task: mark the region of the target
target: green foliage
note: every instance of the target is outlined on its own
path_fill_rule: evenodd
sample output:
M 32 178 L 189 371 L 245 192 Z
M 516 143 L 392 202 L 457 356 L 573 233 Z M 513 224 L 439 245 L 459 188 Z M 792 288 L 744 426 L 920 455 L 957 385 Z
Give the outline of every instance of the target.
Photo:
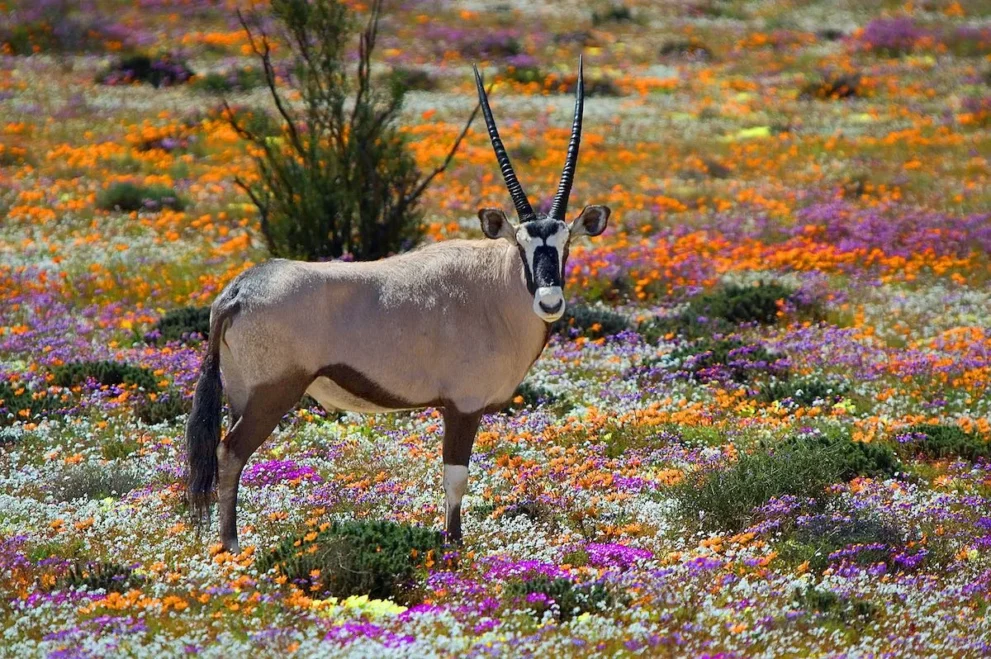
M 156 394 L 153 399 L 152 395 L 138 398 L 134 407 L 135 414 L 145 423 L 151 425 L 169 422 L 186 415 L 191 411 L 192 401 L 186 398 L 178 388 L 170 387 L 164 391 Z
M 584 613 L 600 613 L 617 604 L 617 598 L 601 583 L 578 585 L 565 578 L 552 578 L 546 575 L 537 575 L 527 580 L 510 582 L 505 589 L 506 596 L 515 602 L 514 606 L 524 606 L 534 612 L 537 618 L 542 618 L 545 612 L 550 611 L 561 622 L 565 622 Z
M 927 424 L 917 424 L 907 429 L 904 433 L 919 441 L 910 442 L 902 445 L 905 449 L 913 451 L 917 454 L 932 459 L 960 458 L 965 460 L 974 461 L 981 459 L 991 459 L 991 444 L 979 435 L 963 431 L 960 427 L 953 425 Z
M 616 3 L 612 5 L 604 10 L 592 12 L 592 25 L 599 26 L 608 23 L 620 23 L 633 22 L 635 18 L 631 9 L 625 5 Z
M 78 561 L 70 567 L 68 573 L 58 580 L 54 588 L 56 590 L 85 588 L 90 591 L 102 590 L 108 593 L 113 592 L 124 593 L 132 589 L 139 588 L 144 584 L 144 578 L 140 575 L 136 574 L 132 568 L 115 562 L 83 563 Z
M 774 498 L 790 495 L 804 499 L 822 497 L 827 486 L 858 476 L 894 474 L 900 466 L 889 448 L 873 444 L 856 443 L 844 435 L 796 435 L 771 448 L 766 446 L 749 453 L 741 453 L 736 461 L 723 469 L 690 473 L 673 491 L 680 515 L 688 522 L 696 523 L 706 530 L 735 532 L 745 527 L 752 519 L 753 510 Z
M 676 363 L 676 368 L 688 374 L 695 379 L 704 380 L 725 373 L 735 382 L 746 383 L 759 373 L 770 372 L 780 375 L 785 375 L 787 370 L 777 365 L 780 356 L 771 353 L 760 344 L 746 344 L 736 339 L 714 339 L 710 337 L 706 337 L 681 346 L 672 351 L 670 358 Z
M 577 304 L 568 305 L 563 316 L 552 325 L 552 332 L 564 336 L 581 335 L 591 337 L 611 336 L 630 329 L 631 325 L 627 317 L 613 311 L 602 305 L 594 305 Z
M 692 298 L 682 312 L 672 317 L 650 319 L 640 326 L 639 331 L 648 342 L 656 343 L 667 334 L 680 334 L 688 338 L 706 337 L 716 333 L 728 333 L 743 323 L 753 323 L 768 325 L 776 323 L 784 305 L 794 307 L 801 315 L 817 317 L 820 311 L 816 304 L 802 303 L 795 298 L 795 290 L 778 283 L 759 283 L 755 286 L 727 285 Z
M 130 469 L 122 469 L 120 465 L 114 464 L 101 465 L 89 463 L 68 467 L 58 474 L 52 484 L 52 492 L 56 500 L 66 502 L 79 499 L 100 500 L 110 497 L 119 497 L 142 485 L 140 477 Z
M 392 70 L 389 76 L 389 85 L 398 86 L 407 91 L 435 91 L 438 87 L 438 83 L 435 77 L 423 69 L 399 67 Z
M 174 210 L 182 210 L 185 206 L 185 202 L 174 189 L 161 185 L 142 186 L 131 182 L 117 182 L 97 194 L 96 207 L 105 210 L 118 210 L 128 212 L 142 210 L 159 210 L 163 208 L 170 208 Z
M 11 425 L 19 421 L 24 422 L 34 422 L 51 413 L 66 407 L 59 396 L 52 395 L 45 391 L 35 391 L 19 383 L 0 381 L 0 427 Z
M 838 73 L 827 73 L 819 80 L 807 84 L 800 93 L 800 99 L 834 100 L 861 97 L 865 94 L 861 84 L 861 78 L 860 74 Z
M 846 481 L 861 476 L 888 478 L 894 476 L 902 470 L 902 466 L 893 450 L 887 445 L 877 442 L 855 442 L 845 433 L 824 433 L 795 435 L 784 441 L 784 445 L 803 450 L 825 450 L 837 455 L 840 479 Z
M 114 85 L 138 82 L 150 84 L 156 88 L 183 84 L 195 76 L 183 60 L 167 53 L 154 57 L 142 54 L 130 55 L 116 62 L 97 77 L 97 82 L 101 84 Z
M 212 72 L 193 78 L 192 87 L 198 90 L 219 95 L 237 92 L 248 92 L 266 83 L 261 71 L 256 67 L 239 67 L 225 72 Z
M 204 340 L 208 339 L 209 335 L 210 307 L 184 307 L 168 311 L 155 325 L 149 337 L 159 343 L 171 341 L 180 341 L 192 343 L 199 339 Z
M 512 399 L 505 409 L 510 410 L 517 410 L 547 406 L 551 407 L 558 411 L 562 411 L 571 407 L 570 403 L 565 399 L 544 387 L 525 380 L 516 389 Z
M 755 398 L 765 403 L 771 403 L 775 401 L 790 400 L 800 405 L 807 406 L 812 406 L 818 401 L 832 402 L 849 390 L 849 385 L 844 382 L 836 382 L 810 377 L 761 383 Z
M 708 60 L 712 59 L 712 51 L 699 39 L 693 37 L 686 39 L 681 39 L 665 42 L 661 47 L 659 51 L 660 56 L 665 57 L 683 57 L 694 60 Z
M 786 535 L 784 540 L 776 546 L 780 559 L 796 566 L 808 561 L 808 568 L 814 573 L 819 574 L 835 562 L 830 555 L 841 550 L 859 546 L 864 548 L 849 554 L 846 559 L 860 565 L 868 566 L 881 562 L 890 563 L 891 550 L 902 542 L 901 534 L 897 528 L 873 515 L 857 512 L 846 515 L 817 515 L 803 521 Z
M 257 565 L 261 573 L 274 569 L 307 591 L 343 598 L 353 595 L 368 595 L 374 598 L 408 599 L 417 576 L 428 561 L 441 561 L 443 544 L 442 534 L 433 530 L 390 522 L 357 520 L 342 522 L 335 522 L 324 530 L 287 538 L 271 551 L 260 558 Z
M 834 619 L 842 624 L 861 623 L 869 621 L 878 615 L 881 609 L 871 602 L 857 597 L 850 598 L 838 595 L 831 591 L 808 586 L 805 590 L 796 588 L 793 594 L 793 598 L 797 606 L 811 613 L 819 614 Z
M 132 385 L 149 392 L 156 391 L 158 387 L 158 378 L 147 368 L 133 366 L 122 362 L 104 361 L 90 361 L 70 362 L 53 369 L 54 383 L 63 387 L 74 387 L 82 384 L 91 379 L 104 386 Z
M 272 255 L 296 259 L 323 260 L 348 256 L 357 260 L 373 260 L 411 248 L 422 238 L 420 198 L 431 180 L 447 166 L 447 162 L 424 176 L 397 125 L 407 87 L 389 80 L 383 84 L 371 78 L 372 56 L 376 42 L 380 3 L 374 3 L 368 23 L 362 35 L 356 76 L 352 80 L 350 54 L 353 19 L 346 4 L 337 0 L 274 0 L 271 4 L 272 18 L 286 38 L 277 44 L 287 59 L 291 83 L 300 100 L 291 104 L 279 90 L 270 58 L 271 38 L 264 30 L 262 18 L 242 19 L 242 25 L 254 47 L 279 114 L 281 129 L 275 138 L 255 130 L 228 114 L 235 131 L 255 148 L 256 182 L 237 181 L 259 210 L 262 232 Z

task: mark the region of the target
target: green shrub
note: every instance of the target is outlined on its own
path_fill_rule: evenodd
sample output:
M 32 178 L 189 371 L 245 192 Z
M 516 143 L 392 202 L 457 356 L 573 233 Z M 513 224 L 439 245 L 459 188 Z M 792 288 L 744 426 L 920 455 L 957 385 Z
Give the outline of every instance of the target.
M 552 332 L 565 336 L 581 335 L 592 337 L 613 336 L 631 328 L 631 324 L 628 318 L 601 305 L 592 305 L 576 304 L 568 305 L 563 316 L 551 326 Z
M 0 383 L 0 427 L 11 425 L 19 421 L 24 422 L 36 422 L 50 414 L 66 407 L 59 396 L 52 395 L 45 391 L 35 391 L 21 383 L 14 383 L 4 381 Z
M 833 100 L 859 97 L 864 95 L 864 91 L 861 86 L 861 78 L 860 74 L 836 73 L 831 73 L 823 75 L 822 79 L 807 84 L 801 91 L 799 97 L 803 99 Z
M 426 71 L 421 69 L 399 67 L 392 70 L 389 79 L 389 83 L 394 86 L 399 86 L 407 91 L 435 91 L 438 87 L 438 83 L 435 77 Z
M 360 42 L 356 78 L 352 81 L 351 48 L 353 19 L 347 5 L 339 0 L 272 0 L 270 9 L 279 34 L 292 36 L 277 43 L 290 72 L 288 78 L 300 102 L 289 102 L 271 64 L 272 37 L 263 27 L 268 20 L 254 14 L 250 20 L 241 15 L 241 24 L 258 58 L 279 115 L 280 133 L 274 138 L 255 132 L 232 112 L 227 115 L 235 131 L 254 148 L 256 177 L 251 183 L 235 179 L 259 210 L 262 232 L 272 255 L 305 260 L 324 260 L 348 256 L 357 260 L 372 260 L 412 248 L 422 236 L 420 198 L 433 178 L 447 167 L 450 158 L 424 176 L 398 124 L 406 89 L 403 85 L 377 82 L 371 75 L 381 2 L 374 2 Z M 465 133 L 461 134 L 449 154 L 453 156 Z
M 756 397 L 760 402 L 771 403 L 776 401 L 789 400 L 804 406 L 812 406 L 818 401 L 824 401 L 828 404 L 844 394 L 850 389 L 847 383 L 826 381 L 810 377 L 767 382 L 760 385 Z
M 675 364 L 674 368 L 697 380 L 717 379 L 721 376 L 726 376 L 736 382 L 746 383 L 759 373 L 769 373 L 781 376 L 787 375 L 787 369 L 779 364 L 780 356 L 772 353 L 759 344 L 746 344 L 736 339 L 715 339 L 707 337 L 681 346 L 672 351 L 670 358 Z
M 526 580 L 510 582 L 506 587 L 504 592 L 517 607 L 525 607 L 533 611 L 537 618 L 542 618 L 545 612 L 551 611 L 560 622 L 565 622 L 584 613 L 600 613 L 617 604 L 617 598 L 601 583 L 578 585 L 565 578 L 552 578 L 546 575 L 538 575 Z
M 186 415 L 191 411 L 191 399 L 185 398 L 180 390 L 170 387 L 164 391 L 156 394 L 154 399 L 150 396 L 139 397 L 134 406 L 134 411 L 140 420 L 147 424 L 152 425 L 169 422 Z
M 442 561 L 443 542 L 442 533 L 428 529 L 384 521 L 348 521 L 334 523 L 308 540 L 313 532 L 287 538 L 258 560 L 257 567 L 262 573 L 273 569 L 307 591 L 342 598 L 354 595 L 368 595 L 374 598 L 409 599 L 417 576 L 428 561 Z
M 101 589 L 107 593 L 113 592 L 124 593 L 132 589 L 139 588 L 144 584 L 145 580 L 142 576 L 135 573 L 133 569 L 127 566 L 113 562 L 83 563 L 78 561 L 70 567 L 68 573 L 56 582 L 54 590 L 73 589 L 85 587 L 90 591 Z
M 690 473 L 673 491 L 680 515 L 689 522 L 696 523 L 706 530 L 736 532 L 751 522 L 754 509 L 765 504 L 771 499 L 789 495 L 801 498 L 820 498 L 829 485 L 861 475 L 878 475 L 895 473 L 899 465 L 890 449 L 873 444 L 856 443 L 844 436 L 798 435 L 781 442 L 773 448 L 761 447 L 750 453 L 741 453 L 737 461 L 723 469 Z
M 840 479 L 846 481 L 861 476 L 888 478 L 894 476 L 902 470 L 902 466 L 893 450 L 887 445 L 877 442 L 855 442 L 847 435 L 842 433 L 830 434 L 797 434 L 784 441 L 783 445 L 802 450 L 816 450 L 823 449 L 836 454 L 838 461 Z
M 508 410 L 519 410 L 527 408 L 535 408 L 539 406 L 551 406 L 556 408 L 560 408 L 562 403 L 567 404 L 566 400 L 551 391 L 545 387 L 537 385 L 525 380 L 515 390 L 513 398 L 505 409 Z
M 818 614 L 835 619 L 842 624 L 861 623 L 869 621 L 876 617 L 880 611 L 879 607 L 868 601 L 857 597 L 851 598 L 838 595 L 828 590 L 808 586 L 805 590 L 795 588 L 793 598 L 797 606 L 811 613 Z
M 98 83 L 108 85 L 131 84 L 135 82 L 147 83 L 157 88 L 182 84 L 190 80 L 195 75 L 185 62 L 171 54 L 164 54 L 156 57 L 140 54 L 136 54 L 124 58 L 116 62 L 96 78 Z
M 817 515 L 804 519 L 793 529 L 786 533 L 785 539 L 776 546 L 781 560 L 796 566 L 808 561 L 808 568 L 818 575 L 837 561 L 829 556 L 846 548 L 863 548 L 845 555 L 846 561 L 866 566 L 881 562 L 890 563 L 891 550 L 902 543 L 901 533 L 896 527 L 873 516 L 858 512 L 853 512 L 847 515 Z
M 768 325 L 776 322 L 783 302 L 805 316 L 817 317 L 820 312 L 817 304 L 799 301 L 795 296 L 796 290 L 772 281 L 753 286 L 727 285 L 697 296 L 688 301 L 687 308 L 673 317 L 655 318 L 642 324 L 639 330 L 646 340 L 655 343 L 666 334 L 680 334 L 688 338 L 710 336 L 714 333 L 728 333 L 744 322 Z
M 660 48 L 659 53 L 661 57 L 683 57 L 694 60 L 708 60 L 712 59 L 712 51 L 701 40 L 694 38 L 682 39 L 665 42 Z
M 110 497 L 120 497 L 142 485 L 142 480 L 136 473 L 117 464 L 100 465 L 88 463 L 69 467 L 58 473 L 52 485 L 52 492 L 56 500 L 66 502 L 79 499 L 100 500 Z
M 604 10 L 592 12 L 592 25 L 599 26 L 608 23 L 618 23 L 633 22 L 635 18 L 631 9 L 623 4 L 614 4 Z
M 103 210 L 118 210 L 128 212 L 142 210 L 158 210 L 164 208 L 170 208 L 174 210 L 182 210 L 185 206 L 185 202 L 174 189 L 161 185 L 143 186 L 128 182 L 118 182 L 101 191 L 97 196 L 96 206 Z
M 912 440 L 901 445 L 904 450 L 912 451 L 916 454 L 932 459 L 960 458 L 965 460 L 974 461 L 981 459 L 991 459 L 991 444 L 978 435 L 963 431 L 960 427 L 953 425 L 927 424 L 917 424 L 907 429 L 902 436 Z
M 149 369 L 142 367 L 137 367 L 121 362 L 105 361 L 90 361 L 70 362 L 53 369 L 54 383 L 63 387 L 74 387 L 82 384 L 91 379 L 104 386 L 132 385 L 151 393 L 158 389 L 158 379 Z
M 189 343 L 193 343 L 199 340 L 207 340 L 209 335 L 210 307 L 184 307 L 171 310 L 158 320 L 153 329 L 146 338 L 161 343 L 172 341 L 181 341 Z
M 195 77 L 191 86 L 197 90 L 219 95 L 237 92 L 248 92 L 266 83 L 264 77 L 258 67 L 239 67 L 223 72 L 211 72 L 204 75 Z

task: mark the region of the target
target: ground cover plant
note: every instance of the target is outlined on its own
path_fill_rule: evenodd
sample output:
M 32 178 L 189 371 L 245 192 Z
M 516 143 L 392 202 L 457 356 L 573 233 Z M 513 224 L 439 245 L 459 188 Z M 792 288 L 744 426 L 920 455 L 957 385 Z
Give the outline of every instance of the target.
M 257 183 L 256 158 L 290 140 L 257 54 L 228 2 L 45 1 L 0 5 L 0 636 L 10 656 L 448 656 L 987 656 L 991 647 L 991 214 L 990 12 L 986 1 L 938 0 L 917 3 L 807 2 L 385 3 L 368 80 L 403 96 L 391 125 L 420 173 L 441 167 L 476 103 L 470 65 L 483 69 L 504 142 L 536 208 L 550 207 L 570 131 L 575 61 L 583 52 L 587 82 L 601 85 L 586 101 L 582 153 L 572 204 L 609 204 L 610 229 L 598 241 L 573 244 L 566 266 L 570 311 L 507 408 L 486 417 L 476 441 L 464 511 L 465 547 L 444 546 L 440 415 L 436 409 L 381 416 L 329 413 L 303 401 L 247 465 L 240 490 L 241 555 L 221 552 L 213 529 L 197 537 L 182 495 L 183 430 L 215 295 L 239 272 L 272 256 L 257 208 L 236 181 Z M 473 126 L 446 170 L 432 179 L 417 202 L 416 240 L 479 237 L 476 209 L 509 204 L 484 127 Z M 306 112 L 287 49 L 271 53 L 275 86 L 296 112 Z M 348 3 L 356 31 L 368 24 L 370 3 Z M 341 54 L 353 74 L 358 43 L 348 39 Z M 271 2 L 237 4 L 265 16 Z M 260 138 L 249 145 L 231 122 Z

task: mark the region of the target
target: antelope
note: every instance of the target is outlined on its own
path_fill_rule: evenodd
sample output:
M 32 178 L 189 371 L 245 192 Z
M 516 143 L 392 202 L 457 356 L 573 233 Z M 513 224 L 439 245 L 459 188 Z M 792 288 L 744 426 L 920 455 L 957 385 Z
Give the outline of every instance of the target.
M 607 226 L 609 207 L 588 205 L 571 223 L 565 221 L 581 141 L 584 89 L 581 59 L 572 132 L 558 189 L 549 213 L 535 212 L 517 178 L 494 121 L 481 75 L 474 66 L 475 82 L 490 140 L 520 222 L 514 225 L 502 210 L 484 207 L 477 213 L 485 240 L 447 240 L 375 262 L 307 262 L 273 259 L 244 271 L 223 290 L 212 305 L 207 353 L 203 360 L 186 429 L 187 457 L 187 497 L 198 524 L 209 519 L 212 490 L 216 487 L 221 541 L 225 551 L 239 553 L 236 512 L 240 475 L 250 457 L 270 435 L 280 420 L 307 393 L 328 410 L 374 413 L 433 407 L 442 408 L 445 522 L 448 541 L 462 544 L 461 503 L 467 487 L 469 462 L 481 415 L 503 409 L 547 344 L 550 325 L 565 313 L 564 272 L 570 242 L 581 235 L 598 236 Z M 220 441 L 222 396 L 226 388 L 229 410 L 229 431 Z

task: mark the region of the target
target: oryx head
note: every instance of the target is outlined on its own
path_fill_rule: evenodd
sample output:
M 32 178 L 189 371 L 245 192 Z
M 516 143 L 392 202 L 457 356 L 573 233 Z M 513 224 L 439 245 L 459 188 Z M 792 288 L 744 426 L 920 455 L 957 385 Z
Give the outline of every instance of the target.
M 479 97 L 491 142 L 520 221 L 518 226 L 513 225 L 502 210 L 486 208 L 478 211 L 483 233 L 490 238 L 503 238 L 517 245 L 521 255 L 528 290 L 534 296 L 533 311 L 548 324 L 559 319 L 565 311 L 564 284 L 564 270 L 570 241 L 581 235 L 597 236 L 605 230 L 610 212 L 608 207 L 596 205 L 586 206 L 578 217 L 568 224 L 565 220 L 567 207 L 578 157 L 581 133 L 584 91 L 582 64 L 580 58 L 573 129 L 564 168 L 558 190 L 549 213 L 535 212 L 515 174 L 495 124 L 481 77 L 476 66 L 474 72 Z

